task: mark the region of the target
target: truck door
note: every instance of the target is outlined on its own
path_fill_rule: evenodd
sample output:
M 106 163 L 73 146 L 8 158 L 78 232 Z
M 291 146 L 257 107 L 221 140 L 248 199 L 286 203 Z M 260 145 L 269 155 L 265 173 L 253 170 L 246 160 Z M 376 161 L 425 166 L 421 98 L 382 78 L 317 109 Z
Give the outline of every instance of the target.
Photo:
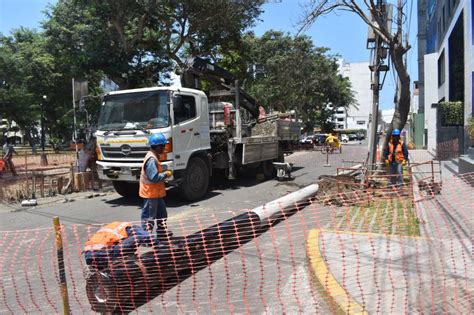
M 201 148 L 201 139 L 200 130 L 201 126 L 200 111 L 200 106 L 197 106 L 197 97 L 194 95 L 181 92 L 173 94 L 173 104 L 172 108 L 173 124 L 173 141 L 174 165 L 177 170 L 186 168 L 186 164 L 191 154 Z

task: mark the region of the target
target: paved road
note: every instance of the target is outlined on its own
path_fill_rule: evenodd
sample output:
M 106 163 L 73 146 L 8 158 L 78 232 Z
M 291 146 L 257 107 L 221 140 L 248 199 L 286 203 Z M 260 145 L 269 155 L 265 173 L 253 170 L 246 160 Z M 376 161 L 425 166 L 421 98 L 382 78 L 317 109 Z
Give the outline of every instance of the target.
M 305 241 L 307 233 L 311 228 L 323 226 L 329 219 L 329 215 L 321 206 L 313 205 L 274 226 L 254 240 L 237 249 L 171 288 L 164 294 L 149 297 L 149 301 L 138 310 L 171 313 L 193 311 L 200 313 L 219 312 L 281 313 L 285 312 L 326 313 L 326 306 L 310 283 L 306 266 Z M 190 204 L 180 201 L 176 193 L 171 191 L 166 199 L 170 216 L 169 225 L 177 235 L 187 235 L 278 198 L 315 182 L 321 174 L 334 174 L 337 166 L 342 166 L 342 160 L 360 160 L 364 158 L 365 147 L 356 144 L 344 146 L 343 153 L 330 155 L 330 167 L 323 167 L 326 157 L 319 152 L 296 152 L 286 158 L 295 165 L 294 180 L 289 182 L 259 181 L 251 175 L 233 182 L 216 181 L 206 199 Z M 139 220 L 140 200 L 125 200 L 112 191 L 103 196 L 87 199 L 75 196 L 73 202 L 42 205 L 35 208 L 12 211 L 6 209 L 0 210 L 0 231 L 10 231 L 51 227 L 53 216 L 59 216 L 66 229 L 68 244 L 66 255 L 72 308 L 86 311 L 90 310 L 85 298 L 80 251 L 83 241 L 94 229 L 85 225 L 106 223 L 115 220 Z M 42 260 L 37 256 L 53 257 L 53 235 L 39 236 L 36 229 L 22 233 L 1 233 L 6 241 L 0 244 L 1 252 L 5 253 L 0 260 L 3 282 L 3 302 L 0 297 L 0 313 L 7 309 L 21 310 L 17 304 L 24 304 L 27 311 L 37 310 L 33 302 L 40 303 L 39 310 L 51 303 L 47 299 L 56 300 L 57 289 L 48 288 L 49 295 L 37 294 L 36 300 L 31 298 L 22 303 L 15 294 L 18 289 L 31 287 L 33 292 L 41 289 L 42 285 L 35 283 L 38 271 L 53 267 L 45 265 L 49 260 Z M 10 256 L 12 237 L 26 241 L 41 242 Z M 28 266 L 16 269 L 13 265 L 20 260 L 25 251 L 27 255 L 22 260 L 30 259 L 35 265 L 34 273 L 30 273 Z M 24 278 L 32 280 L 23 285 Z M 59 309 L 59 302 L 51 302 Z M 48 282 L 51 277 L 47 276 L 43 281 Z M 42 311 L 56 310 L 49 307 Z M 18 273 L 18 277 L 12 277 L 13 273 Z

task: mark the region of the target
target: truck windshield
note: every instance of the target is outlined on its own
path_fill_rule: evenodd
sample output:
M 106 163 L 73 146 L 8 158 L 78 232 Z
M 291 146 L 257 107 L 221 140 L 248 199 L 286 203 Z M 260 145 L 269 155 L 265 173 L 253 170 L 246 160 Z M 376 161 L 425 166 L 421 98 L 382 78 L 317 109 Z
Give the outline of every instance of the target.
M 112 130 L 137 129 L 144 129 L 161 128 L 169 126 L 168 91 L 150 91 L 146 92 L 109 95 L 104 98 L 101 108 L 98 124 L 98 129 L 103 131 Z

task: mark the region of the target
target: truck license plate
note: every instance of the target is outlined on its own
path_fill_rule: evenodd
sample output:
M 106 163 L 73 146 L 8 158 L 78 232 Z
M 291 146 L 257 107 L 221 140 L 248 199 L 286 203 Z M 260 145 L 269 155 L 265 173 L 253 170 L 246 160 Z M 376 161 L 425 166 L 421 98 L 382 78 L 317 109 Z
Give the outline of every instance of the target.
M 131 175 L 131 170 L 128 168 L 122 168 L 121 170 L 121 174 L 124 175 Z

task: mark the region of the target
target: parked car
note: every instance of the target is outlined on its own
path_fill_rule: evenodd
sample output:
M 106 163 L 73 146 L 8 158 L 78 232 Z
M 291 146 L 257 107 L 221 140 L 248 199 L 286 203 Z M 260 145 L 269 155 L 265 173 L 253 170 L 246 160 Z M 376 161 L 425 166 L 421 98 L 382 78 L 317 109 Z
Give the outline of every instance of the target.
M 353 141 L 358 140 L 358 136 L 355 134 L 350 134 L 348 135 L 349 141 Z
M 323 145 L 325 142 L 328 135 L 326 134 L 316 134 L 315 137 L 315 144 L 318 145 Z
M 349 136 L 346 134 L 342 134 L 341 136 L 341 140 L 342 142 L 347 143 L 349 140 Z
M 302 144 L 312 144 L 313 139 L 314 135 L 309 135 L 311 136 L 302 137 L 304 138 L 300 139 L 299 143 Z

